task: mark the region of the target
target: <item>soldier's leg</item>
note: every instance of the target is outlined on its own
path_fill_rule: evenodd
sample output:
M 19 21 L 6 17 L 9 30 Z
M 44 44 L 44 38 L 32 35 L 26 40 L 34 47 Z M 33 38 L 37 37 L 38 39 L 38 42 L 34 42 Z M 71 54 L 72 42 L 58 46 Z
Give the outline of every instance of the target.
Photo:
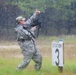
M 18 65 L 17 70 L 21 70 L 27 67 L 33 55 L 33 53 L 26 52 L 24 49 L 22 52 L 24 57 L 23 61 Z
M 35 63 L 35 68 L 37 71 L 40 70 L 40 69 L 42 65 L 42 57 L 37 48 L 36 47 L 36 52 L 34 53 L 33 58 L 32 58 Z

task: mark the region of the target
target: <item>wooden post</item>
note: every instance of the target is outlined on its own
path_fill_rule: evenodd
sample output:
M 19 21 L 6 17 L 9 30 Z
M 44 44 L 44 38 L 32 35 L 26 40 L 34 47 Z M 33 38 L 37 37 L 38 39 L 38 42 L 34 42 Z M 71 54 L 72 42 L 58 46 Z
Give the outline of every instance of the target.
M 58 69 L 61 74 L 63 71 L 63 66 L 58 66 Z M 64 42 L 63 44 L 63 65 L 64 63 Z
M 59 66 L 58 65 L 58 69 L 61 74 L 63 71 L 63 67 Z

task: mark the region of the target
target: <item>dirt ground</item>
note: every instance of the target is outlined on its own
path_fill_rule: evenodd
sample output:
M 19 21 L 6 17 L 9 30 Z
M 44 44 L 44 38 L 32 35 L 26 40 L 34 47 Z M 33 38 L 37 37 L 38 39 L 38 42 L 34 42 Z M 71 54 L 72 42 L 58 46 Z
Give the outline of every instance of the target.
M 23 56 L 21 52 L 21 50 L 19 46 L 18 45 L 18 44 L 14 45 L 1 45 L 0 48 L 0 57 L 4 57 L 7 58 L 5 57 L 10 58 L 14 58 L 12 57 L 18 58 L 22 58 Z M 76 44 L 64 44 L 64 59 L 66 59 L 71 60 L 76 59 Z M 51 43 L 47 43 L 49 44 L 45 43 L 45 44 L 41 43 L 37 43 L 37 47 L 38 47 L 43 57 L 50 57 L 50 59 L 52 54 L 51 53 Z

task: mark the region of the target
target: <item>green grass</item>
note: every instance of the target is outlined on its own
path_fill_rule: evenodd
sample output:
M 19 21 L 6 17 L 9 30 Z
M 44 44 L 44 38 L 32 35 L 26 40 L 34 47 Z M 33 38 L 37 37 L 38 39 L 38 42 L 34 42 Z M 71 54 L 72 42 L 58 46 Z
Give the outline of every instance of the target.
M 59 73 L 58 68 L 59 67 L 56 67 L 52 66 L 50 58 L 43 58 L 43 62 L 41 70 L 39 72 L 35 71 L 33 65 L 34 67 L 34 63 L 35 62 L 31 61 L 28 67 L 22 71 L 18 71 L 16 70 L 16 66 L 20 63 L 22 59 L 20 58 L 16 59 L 18 58 L 6 59 L 8 58 L 0 58 L 0 75 L 61 75 L 61 74 L 66 75 L 70 75 L 74 74 L 72 75 L 76 74 L 76 62 L 74 61 L 66 61 L 65 64 L 64 68 L 63 73 Z
M 70 60 L 66 62 L 65 63 L 64 69 L 67 73 L 68 72 L 76 73 L 76 61 L 74 60 L 70 61 Z
M 21 71 L 17 71 L 16 68 L 18 64 L 22 61 L 22 58 L 13 57 L 20 54 L 21 52 L 19 53 L 20 50 L 12 48 L 8 49 L 10 48 L 5 49 L 5 48 L 0 49 L 0 75 L 76 75 L 76 45 L 75 47 L 76 43 L 76 36 L 71 35 L 73 36 L 71 36 L 67 35 L 69 36 L 64 36 L 64 35 L 62 36 L 57 36 L 59 37 L 51 36 L 43 36 L 45 37 L 39 36 L 41 37 L 37 38 L 36 42 L 37 40 L 37 44 L 41 52 L 43 57 L 42 66 L 41 70 L 39 72 L 35 71 L 34 67 L 34 63 L 35 62 L 31 61 L 27 68 Z M 65 55 L 64 58 L 64 66 L 63 71 L 61 74 L 58 70 L 58 67 L 56 66 L 52 66 L 51 57 L 51 43 L 53 40 L 58 41 L 59 41 L 60 38 L 62 38 L 64 42 L 65 45 L 63 46 L 65 47 L 64 54 Z M 5 45 L 13 45 L 11 44 L 15 45 L 13 44 L 17 45 L 16 42 L 11 43 L 13 42 L 11 42 L 7 43 L 9 42 L 3 43 L 5 42 L 1 43 L 2 46 L 2 44 Z
M 37 39 L 44 41 L 44 40 L 47 41 L 51 41 L 56 40 L 54 41 L 59 41 L 59 39 L 64 39 L 62 40 L 66 43 L 71 43 L 76 44 L 76 36 L 74 35 L 65 35 L 67 36 L 63 35 L 61 36 L 39 36 L 39 38 Z

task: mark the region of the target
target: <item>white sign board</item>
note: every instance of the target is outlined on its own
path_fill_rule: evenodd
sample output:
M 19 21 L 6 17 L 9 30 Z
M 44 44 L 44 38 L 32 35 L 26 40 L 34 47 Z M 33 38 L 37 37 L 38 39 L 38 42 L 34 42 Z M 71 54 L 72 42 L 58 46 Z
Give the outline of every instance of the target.
M 52 65 L 55 66 L 63 66 L 63 42 L 57 42 L 59 43 L 55 42 L 52 42 Z

